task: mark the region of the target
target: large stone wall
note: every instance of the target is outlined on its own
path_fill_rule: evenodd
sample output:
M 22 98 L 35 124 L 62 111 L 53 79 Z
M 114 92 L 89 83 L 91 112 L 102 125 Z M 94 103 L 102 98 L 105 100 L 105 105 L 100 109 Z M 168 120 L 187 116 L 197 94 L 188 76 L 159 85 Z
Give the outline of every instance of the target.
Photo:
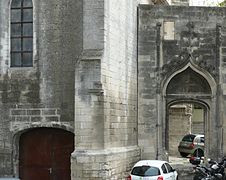
M 137 66 L 136 59 L 137 47 L 136 43 L 137 35 L 136 27 L 137 23 L 136 12 L 137 2 L 129 0 L 118 1 L 98 0 L 99 1 L 86 0 L 83 7 L 84 15 L 83 54 L 78 64 L 76 72 L 76 81 L 75 85 L 76 89 L 75 100 L 75 151 L 72 156 L 72 167 L 73 171 L 72 176 L 73 179 L 124 179 L 131 167 L 139 158 L 139 149 L 137 145 Z
M 190 61 L 202 75 L 208 74 L 212 79 L 205 82 L 217 82 L 217 96 L 213 93 L 211 97 L 207 102 L 210 108 L 209 117 L 217 121 L 208 121 L 209 129 L 207 142 L 211 142 L 212 138 L 218 138 L 220 142 L 212 141 L 211 145 L 221 149 L 215 154 L 219 154 L 226 145 L 222 143 L 222 136 L 226 114 L 222 111 L 226 105 L 225 91 L 226 77 L 225 63 L 226 51 L 225 9 L 217 8 L 141 6 L 139 8 L 139 22 L 138 27 L 139 33 L 137 50 L 137 1 L 125 0 L 75 0 L 67 0 L 63 1 L 55 0 L 43 1 L 33 0 L 34 8 L 34 66 L 30 68 L 10 68 L 10 28 L 9 24 L 10 0 L 0 1 L 0 114 L 0 176 L 18 176 L 18 153 L 14 137 L 19 136 L 20 132 L 26 129 L 40 127 L 56 127 L 75 132 L 75 150 L 72 156 L 72 179 L 124 179 L 133 164 L 139 159 L 152 159 L 164 157 L 166 123 L 165 114 L 167 110 L 164 91 L 164 82 L 176 71 L 182 71 L 184 66 Z M 165 34 L 169 35 L 168 39 L 164 39 Z M 138 50 L 138 65 L 137 62 L 137 52 Z M 169 26 L 165 28 L 167 21 Z M 192 70 L 191 66 L 188 73 Z
M 104 52 L 104 57 L 102 61 L 102 80 L 105 96 L 104 98 L 107 103 L 105 107 L 105 145 L 107 148 L 114 147 L 132 146 L 137 145 L 137 77 L 137 65 L 136 61 L 137 55 L 136 36 L 137 38 L 136 23 L 136 1 L 128 1 L 124 0 L 119 3 L 108 1 L 105 2 L 106 7 L 105 26 L 106 30 L 105 37 L 106 42 Z
M 180 155 L 178 151 L 178 146 L 184 135 L 191 133 L 191 113 L 188 113 L 189 109 L 187 105 L 185 104 L 178 104 L 180 105 L 171 106 L 169 110 L 169 140 L 168 144 L 169 148 L 168 154 L 171 156 L 176 156 L 180 157 Z
M 164 6 L 158 7 L 154 6 L 142 5 L 139 8 L 138 65 L 138 97 L 139 101 L 138 110 L 138 141 L 141 148 L 142 158 L 165 158 L 164 152 L 166 147 L 167 133 L 167 106 L 169 102 L 184 100 L 189 101 L 194 100 L 207 108 L 207 115 L 205 121 L 205 133 L 207 148 L 206 147 L 207 155 L 214 156 L 220 156 L 225 148 L 223 129 L 225 122 L 225 77 L 225 44 L 226 40 L 225 35 L 225 19 L 226 12 L 224 8 L 202 7 L 194 7 Z M 194 75 L 189 83 L 177 82 L 174 80 L 175 89 L 171 91 L 171 95 L 167 97 L 167 85 L 173 77 L 181 72 L 185 72 L 187 67 L 191 74 L 192 70 Z M 209 84 L 211 96 L 203 92 L 204 96 L 201 96 L 202 92 L 199 92 L 198 85 L 202 86 L 206 82 Z M 204 79 L 200 83 L 194 82 L 201 77 Z M 184 86 L 190 83 L 189 88 Z M 185 78 L 183 82 L 187 82 Z M 218 141 L 214 141 L 217 137 Z
M 103 123 L 104 113 L 103 115 L 104 109 L 103 92 L 101 78 L 101 60 L 103 55 L 104 43 L 104 0 L 99 0 L 94 3 L 93 1 L 89 0 L 85 0 L 83 4 L 83 32 L 82 36 L 83 46 L 83 51 L 79 60 L 76 65 L 75 84 L 75 145 L 76 149 L 98 149 L 103 147 L 104 138 Z
M 55 0 L 45 1 L 33 0 L 33 16 L 34 20 L 33 29 L 34 34 L 33 51 L 33 67 L 26 67 L 18 68 L 10 67 L 10 0 L 0 1 L 0 82 L 0 135 L 0 176 L 10 176 L 14 175 L 18 176 L 18 168 L 16 162 L 19 160 L 14 158 L 18 155 L 15 151 L 12 137 L 16 137 L 18 132 L 35 127 L 54 127 L 63 128 L 67 130 L 73 131 L 74 121 L 74 87 L 75 65 L 82 48 L 82 41 L 81 37 L 82 31 L 82 1 L 78 0 L 73 0 L 59 1 Z M 11 156 L 13 151 L 14 157 Z
M 82 13 L 82 0 L 71 1 L 73 0 L 60 1 L 52 0 L 50 1 L 40 1 L 34 2 L 35 11 L 37 16 L 37 37 L 38 43 L 37 47 L 38 51 L 37 58 L 39 59 L 40 85 L 40 95 L 41 103 L 48 107 L 61 108 L 61 118 L 68 121 L 74 121 L 74 87 L 75 65 L 82 50 Z

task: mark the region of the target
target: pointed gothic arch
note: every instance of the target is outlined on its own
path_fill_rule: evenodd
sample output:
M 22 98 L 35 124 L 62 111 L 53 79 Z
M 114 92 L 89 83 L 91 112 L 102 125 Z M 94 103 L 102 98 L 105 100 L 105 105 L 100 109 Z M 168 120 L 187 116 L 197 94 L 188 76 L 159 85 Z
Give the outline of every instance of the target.
M 159 149 L 163 148 L 163 152 L 158 153 L 163 155 L 167 154 L 168 133 L 169 129 L 168 122 L 168 115 L 169 107 L 173 104 L 180 102 L 193 102 L 198 104 L 204 107 L 205 111 L 205 126 L 204 124 L 205 132 L 206 144 L 208 144 L 206 150 L 205 148 L 205 153 L 207 156 L 213 152 L 216 147 L 220 146 L 220 143 L 214 142 L 210 142 L 210 138 L 214 137 L 219 138 L 219 135 L 217 131 L 213 131 L 214 128 L 217 127 L 218 122 L 212 119 L 216 119 L 217 99 L 216 100 L 217 86 L 215 80 L 206 70 L 200 68 L 190 61 L 189 63 L 182 68 L 172 74 L 162 82 L 162 100 L 160 114 L 162 114 L 159 121 L 161 125 L 158 132 L 159 142 L 162 140 L 162 145 L 161 142 L 158 148 Z M 217 157 L 221 152 L 217 152 L 214 156 Z
M 213 96 L 216 95 L 217 88 L 216 86 L 216 82 L 215 80 L 210 73 L 196 65 L 190 61 L 187 65 L 177 71 L 176 71 L 173 73 L 168 77 L 164 80 L 162 82 L 162 92 L 163 96 L 166 96 L 167 92 L 167 88 L 172 79 L 176 77 L 179 74 L 185 71 L 186 70 L 190 69 L 191 70 L 206 81 L 209 85 L 211 91 L 211 95 Z

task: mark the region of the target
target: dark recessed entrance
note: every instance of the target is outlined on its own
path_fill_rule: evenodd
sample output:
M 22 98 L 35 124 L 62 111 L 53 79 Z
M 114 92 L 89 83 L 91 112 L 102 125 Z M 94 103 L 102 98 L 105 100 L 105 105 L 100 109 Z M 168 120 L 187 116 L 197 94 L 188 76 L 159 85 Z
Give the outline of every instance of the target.
M 70 161 L 71 154 L 74 149 L 74 134 L 60 129 L 48 128 L 38 128 L 29 131 L 21 135 L 19 146 L 19 175 L 21 180 L 71 180 Z
M 212 95 L 212 90 L 210 85 L 208 81 L 202 75 L 195 71 L 191 67 L 187 67 L 185 70 L 175 75 L 170 81 L 166 89 L 166 112 L 165 133 L 163 134 L 163 138 L 165 135 L 165 148 L 167 152 L 170 156 L 179 157 L 186 157 L 185 154 L 178 151 L 178 146 L 183 137 L 188 134 L 205 135 L 205 148 L 199 149 L 191 149 L 195 151 L 186 152 L 187 155 L 196 155 L 197 153 L 203 155 L 208 156 L 210 145 L 208 140 L 210 135 L 209 127 L 210 129 L 210 117 L 212 117 L 212 102 L 213 102 Z
M 168 109 L 168 119 L 166 123 L 166 126 L 168 131 L 167 135 L 166 148 L 168 150 L 168 154 L 171 156 L 178 157 L 186 157 L 185 155 L 181 155 L 179 151 L 178 150 L 178 146 L 183 137 L 188 134 L 205 135 L 205 128 L 204 126 L 208 116 L 207 113 L 208 113 L 208 109 L 203 105 L 198 103 L 199 102 L 193 102 L 186 101 L 179 103 L 175 103 L 169 106 Z M 199 149 L 200 155 L 204 155 L 204 149 Z M 192 151 L 192 148 L 191 151 L 195 154 L 188 154 L 189 156 L 188 157 L 192 155 L 196 155 L 198 151 Z M 181 154 L 185 154 L 187 153 L 183 153 Z

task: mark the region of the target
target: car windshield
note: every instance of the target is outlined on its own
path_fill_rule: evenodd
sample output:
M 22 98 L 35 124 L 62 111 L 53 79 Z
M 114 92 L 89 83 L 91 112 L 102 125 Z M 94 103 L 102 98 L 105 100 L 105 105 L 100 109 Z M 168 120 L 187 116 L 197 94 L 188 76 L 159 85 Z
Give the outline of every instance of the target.
M 146 177 L 144 176 L 156 176 L 160 175 L 160 171 L 157 167 L 145 166 L 136 166 L 138 167 L 134 167 L 131 173 L 133 175 Z
M 193 142 L 193 141 L 195 137 L 195 135 L 187 135 L 183 137 L 182 141 Z

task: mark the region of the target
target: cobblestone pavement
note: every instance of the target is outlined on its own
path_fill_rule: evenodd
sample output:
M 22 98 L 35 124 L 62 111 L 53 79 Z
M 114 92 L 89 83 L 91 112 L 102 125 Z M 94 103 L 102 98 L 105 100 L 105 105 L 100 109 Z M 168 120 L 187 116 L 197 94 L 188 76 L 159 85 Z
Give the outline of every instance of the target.
M 169 161 L 172 166 L 176 169 L 179 175 L 179 179 L 177 180 L 192 180 L 193 178 L 194 173 L 193 169 L 193 165 L 190 164 L 188 158 L 174 157 L 169 157 Z

